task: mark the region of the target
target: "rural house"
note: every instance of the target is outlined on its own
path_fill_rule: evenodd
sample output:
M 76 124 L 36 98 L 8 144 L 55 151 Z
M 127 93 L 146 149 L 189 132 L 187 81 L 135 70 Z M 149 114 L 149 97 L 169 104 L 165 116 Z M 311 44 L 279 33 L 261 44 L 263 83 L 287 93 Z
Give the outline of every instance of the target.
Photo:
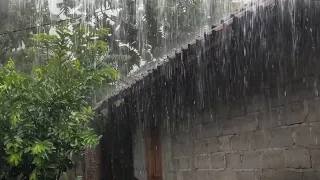
M 101 124 L 101 133 L 104 135 L 96 149 L 86 151 L 86 180 L 127 180 L 131 179 L 146 180 L 292 180 L 320 180 L 320 99 L 319 95 L 320 85 L 319 79 L 320 71 L 320 1 L 310 0 L 264 0 L 247 6 L 232 14 L 218 25 L 212 27 L 212 31 L 205 34 L 160 62 L 155 67 L 136 77 L 124 88 L 111 96 L 97 108 L 97 119 Z

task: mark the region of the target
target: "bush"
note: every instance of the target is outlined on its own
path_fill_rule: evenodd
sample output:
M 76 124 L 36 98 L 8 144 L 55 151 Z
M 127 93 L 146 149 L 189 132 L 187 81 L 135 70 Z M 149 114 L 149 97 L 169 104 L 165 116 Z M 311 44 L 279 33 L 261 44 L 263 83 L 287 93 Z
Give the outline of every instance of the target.
M 72 157 L 83 153 L 85 148 L 94 147 L 100 139 L 89 125 L 93 117 L 93 112 L 91 107 L 88 102 L 88 95 L 103 81 L 112 81 L 118 78 L 117 72 L 112 68 L 105 65 L 99 68 L 93 68 L 87 64 L 71 57 L 66 38 L 62 38 L 63 34 L 58 36 L 46 35 L 37 35 L 35 39 L 55 49 L 50 53 L 50 57 L 41 65 L 33 68 L 32 73 L 23 73 L 16 70 L 13 60 L 10 60 L 5 66 L 0 68 L 0 140 L 1 144 L 0 151 L 4 153 L 4 157 L 3 162 L 0 162 L 1 174 L 0 179 L 11 179 L 19 177 L 22 179 L 58 179 L 63 172 L 72 167 Z

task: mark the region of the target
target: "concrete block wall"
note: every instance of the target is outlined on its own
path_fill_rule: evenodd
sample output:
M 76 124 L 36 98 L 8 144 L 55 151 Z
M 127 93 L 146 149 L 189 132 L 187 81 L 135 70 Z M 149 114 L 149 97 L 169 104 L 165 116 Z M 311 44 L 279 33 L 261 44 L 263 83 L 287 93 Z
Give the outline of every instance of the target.
M 145 163 L 146 157 L 146 152 L 144 138 L 143 131 L 141 127 L 138 127 L 133 136 L 133 158 L 134 172 L 134 176 L 139 180 L 147 180 L 146 165 L 146 161 Z
M 320 179 L 320 100 L 318 96 L 318 86 L 317 77 L 313 76 L 296 82 L 284 89 L 271 89 L 269 95 L 264 95 L 247 98 L 231 108 L 226 106 L 220 108 L 223 109 L 214 115 L 207 113 L 194 119 L 191 123 L 181 124 L 180 130 L 171 132 L 167 131 L 162 131 L 163 180 L 268 180 L 313 180 Z
M 85 152 L 84 157 L 85 155 L 85 166 L 84 179 L 87 180 L 100 180 L 101 176 L 100 168 L 101 162 L 101 149 L 99 144 L 94 148 L 90 149 L 86 149 Z

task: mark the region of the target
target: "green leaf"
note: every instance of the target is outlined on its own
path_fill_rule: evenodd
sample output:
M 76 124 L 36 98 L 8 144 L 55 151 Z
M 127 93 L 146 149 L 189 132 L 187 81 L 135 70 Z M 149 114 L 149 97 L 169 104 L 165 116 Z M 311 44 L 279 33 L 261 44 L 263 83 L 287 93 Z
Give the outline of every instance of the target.
M 99 29 L 98 28 L 97 33 L 98 35 L 103 37 L 104 36 L 110 35 L 109 34 L 109 29 L 103 28 Z
M 24 149 L 24 152 L 25 154 L 31 151 L 31 147 L 28 147 Z
M 6 69 L 11 70 L 15 69 L 15 67 L 14 60 L 10 57 L 9 61 L 8 62 L 5 67 Z
M 21 160 L 21 155 L 17 153 L 13 153 L 15 154 L 11 154 L 8 159 L 8 163 L 14 166 L 17 166 Z
M 16 126 L 14 125 L 16 125 L 18 120 L 20 116 L 20 115 L 16 113 L 16 114 L 13 115 L 12 121 L 12 125 Z
M 38 155 L 44 151 L 45 149 L 45 145 L 44 147 L 42 143 L 37 143 L 39 144 L 35 144 L 32 148 L 32 154 L 37 155 Z
M 40 167 L 43 163 L 43 159 L 41 157 L 37 156 L 35 156 L 32 163 L 36 165 L 38 167 Z
M 38 180 L 38 179 L 37 172 L 38 174 L 37 170 L 34 170 L 31 174 L 29 180 Z
M 7 87 L 7 85 L 5 84 L 1 85 L 0 86 L 0 91 L 2 91 L 6 89 Z
M 7 143 L 6 144 L 6 148 L 9 149 L 15 145 L 10 142 L 9 142 Z

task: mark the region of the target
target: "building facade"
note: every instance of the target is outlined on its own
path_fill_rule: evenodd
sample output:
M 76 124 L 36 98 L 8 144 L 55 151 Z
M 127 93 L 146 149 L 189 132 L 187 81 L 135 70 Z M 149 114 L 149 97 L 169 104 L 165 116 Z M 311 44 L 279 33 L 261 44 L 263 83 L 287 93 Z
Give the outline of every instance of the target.
M 305 180 L 320 179 L 320 99 L 319 95 L 320 55 L 319 37 L 320 33 L 319 5 L 318 1 L 266 0 L 248 6 L 236 12 L 217 26 L 212 26 L 212 31 L 197 39 L 172 55 L 152 69 L 133 80 L 128 87 L 110 97 L 108 101 L 101 104 L 97 111 L 101 120 L 107 119 L 106 128 L 100 144 L 86 163 L 86 172 L 96 174 L 86 179 L 120 179 L 157 180 Z M 120 104 L 114 102 L 121 100 Z

